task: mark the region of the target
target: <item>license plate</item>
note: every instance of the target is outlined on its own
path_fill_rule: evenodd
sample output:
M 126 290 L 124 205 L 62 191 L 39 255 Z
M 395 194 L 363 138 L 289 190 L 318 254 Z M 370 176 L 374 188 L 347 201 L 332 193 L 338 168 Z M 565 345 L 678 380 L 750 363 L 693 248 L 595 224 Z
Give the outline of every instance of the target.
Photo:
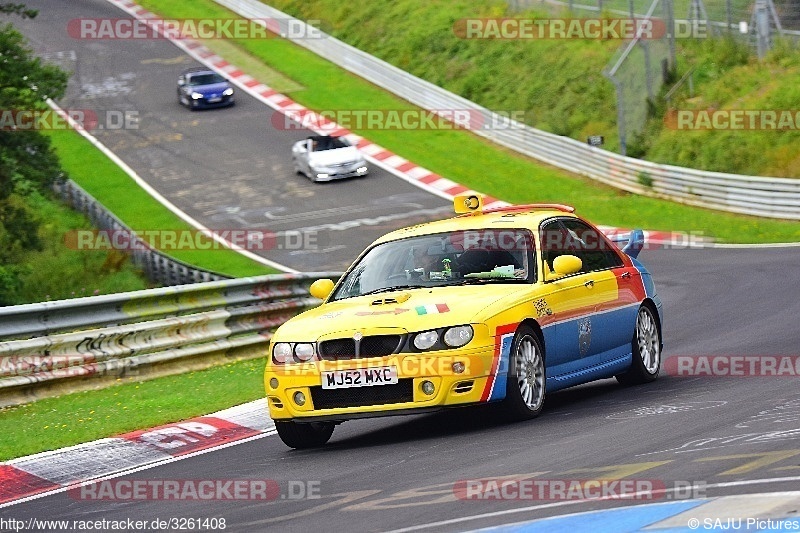
M 398 384 L 397 368 L 394 366 L 389 367 L 377 367 L 348 370 L 326 371 L 322 372 L 322 389 L 332 389 Z
M 209 98 L 208 101 L 210 103 L 214 103 L 219 102 L 223 99 L 220 97 L 212 97 L 214 98 Z

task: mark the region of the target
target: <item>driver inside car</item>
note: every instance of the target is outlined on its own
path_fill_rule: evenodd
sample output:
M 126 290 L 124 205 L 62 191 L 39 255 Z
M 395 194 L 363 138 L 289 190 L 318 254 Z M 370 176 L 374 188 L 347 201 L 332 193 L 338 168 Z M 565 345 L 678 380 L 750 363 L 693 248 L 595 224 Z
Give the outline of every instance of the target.
M 426 249 L 422 247 L 415 247 L 412 249 L 413 263 L 413 268 L 406 271 L 410 280 L 421 280 L 426 281 L 440 279 L 445 279 L 445 272 L 449 273 L 449 266 L 450 260 L 446 258 L 442 259 L 438 256 L 428 254 Z

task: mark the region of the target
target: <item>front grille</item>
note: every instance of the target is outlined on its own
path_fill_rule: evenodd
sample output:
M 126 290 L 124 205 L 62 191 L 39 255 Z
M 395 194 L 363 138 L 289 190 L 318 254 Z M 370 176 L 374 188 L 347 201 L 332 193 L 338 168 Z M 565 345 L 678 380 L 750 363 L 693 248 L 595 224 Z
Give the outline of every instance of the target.
M 403 336 L 399 335 L 375 335 L 363 337 L 357 344 L 354 339 L 350 338 L 336 339 L 326 340 L 319 343 L 319 353 L 321 358 L 325 360 L 341 360 L 345 359 L 387 356 L 400 351 Z
M 361 341 L 360 346 L 359 353 L 361 357 L 369 357 L 390 355 L 399 349 L 399 344 L 401 340 L 401 335 L 376 335 L 364 337 Z
M 320 386 L 315 386 L 310 388 L 314 409 L 327 409 L 403 403 L 413 401 L 413 379 L 400 379 L 398 384 L 336 389 L 324 389 Z
M 323 341 L 319 343 L 319 350 L 320 356 L 324 359 L 332 360 L 343 359 L 347 359 L 355 357 L 355 342 L 353 338 L 337 339 Z

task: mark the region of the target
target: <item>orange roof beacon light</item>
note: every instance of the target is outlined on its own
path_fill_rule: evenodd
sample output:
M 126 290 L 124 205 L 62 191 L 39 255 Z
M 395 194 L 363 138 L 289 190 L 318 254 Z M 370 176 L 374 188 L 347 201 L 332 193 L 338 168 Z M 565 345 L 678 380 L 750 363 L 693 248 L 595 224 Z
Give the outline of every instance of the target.
M 468 194 L 464 195 L 458 195 L 453 198 L 454 206 L 454 210 L 456 214 L 468 214 L 481 213 L 483 206 L 483 200 L 482 196 L 475 194 Z

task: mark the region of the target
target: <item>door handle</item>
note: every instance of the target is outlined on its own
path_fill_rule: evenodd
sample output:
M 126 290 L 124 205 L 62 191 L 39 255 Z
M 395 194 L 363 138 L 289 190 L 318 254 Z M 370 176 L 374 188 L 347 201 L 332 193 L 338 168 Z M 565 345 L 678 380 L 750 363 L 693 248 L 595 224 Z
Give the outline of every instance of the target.
M 625 272 L 623 272 L 620 277 L 623 279 L 630 279 L 631 277 L 631 273 L 627 271 Z
M 588 288 L 592 288 L 594 286 L 594 282 L 593 280 L 589 280 L 584 283 L 584 286 Z

